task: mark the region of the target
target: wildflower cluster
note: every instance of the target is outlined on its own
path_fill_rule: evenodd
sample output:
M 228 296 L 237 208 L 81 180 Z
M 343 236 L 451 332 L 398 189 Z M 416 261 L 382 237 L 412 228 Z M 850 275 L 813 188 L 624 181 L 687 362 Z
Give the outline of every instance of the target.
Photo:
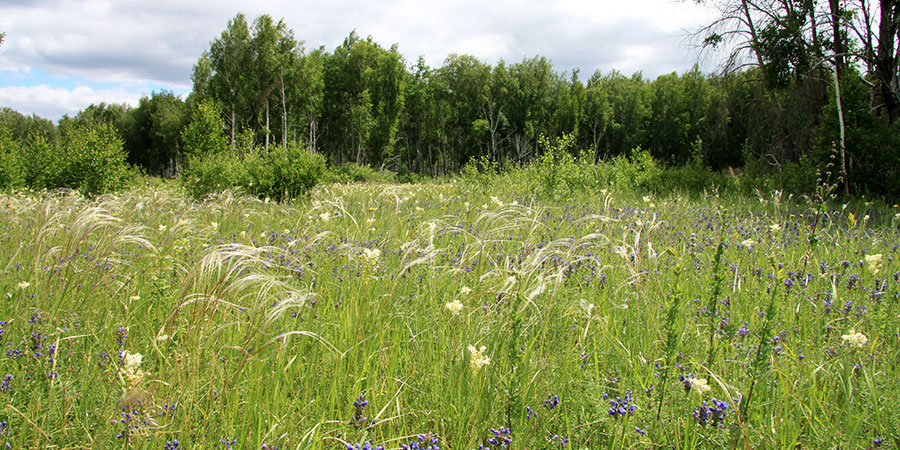
M 693 392 L 701 395 L 712 390 L 706 379 L 700 379 L 689 373 L 678 378 L 682 382 L 685 392 Z
M 609 400 L 610 407 L 607 414 L 615 419 L 632 415 L 636 410 L 636 406 L 630 390 L 628 390 L 624 398 L 616 397 L 615 399 Z
M 459 315 L 463 308 L 463 304 L 458 300 L 454 300 L 454 301 L 446 303 L 444 307 L 448 311 L 454 316 Z
M 868 338 L 862 333 L 856 332 L 852 328 L 848 334 L 842 335 L 842 339 L 844 343 L 848 344 L 852 349 L 861 349 L 865 347 L 868 343 Z
M 544 403 L 544 407 L 551 410 L 556 408 L 559 404 L 559 399 L 558 395 L 548 395 L 546 400 L 545 398 Z
M 401 450 L 440 450 L 439 443 L 439 438 L 435 435 L 431 435 L 419 434 L 416 440 L 406 444 L 401 444 Z
M 510 429 L 505 427 L 499 427 L 498 429 L 491 428 L 490 431 L 492 435 L 486 442 L 490 445 L 486 446 L 483 443 L 479 448 L 479 450 L 488 449 L 494 447 L 498 447 L 505 449 L 512 443 L 512 439 L 510 435 Z
M 384 450 L 385 447 L 372 444 L 368 441 L 364 442 L 365 443 L 349 444 L 349 442 L 346 446 L 347 450 Z
M 865 255 L 865 260 L 867 265 L 867 269 L 874 275 L 876 275 L 882 270 L 882 264 L 883 254 L 873 254 L 871 255 Z
M 136 387 L 147 375 L 147 373 L 141 370 L 140 367 L 142 363 L 142 355 L 139 353 L 131 353 L 126 351 L 122 353 L 123 365 L 120 372 L 127 383 L 129 387 Z
M 354 409 L 354 415 L 349 424 L 357 428 L 369 426 L 368 419 L 364 414 L 364 408 L 369 404 L 368 400 L 365 400 L 364 395 L 361 393 L 353 403 Z M 372 420 L 371 425 L 375 425 L 375 420 Z
M 486 354 L 486 346 L 481 346 L 479 349 L 472 345 L 470 345 L 467 347 L 470 357 L 470 366 L 472 371 L 477 373 L 483 366 L 490 365 L 491 360 Z
M 729 404 L 726 402 L 713 398 L 709 405 L 706 400 L 702 402 L 700 408 L 693 411 L 693 417 L 700 425 L 705 426 L 711 421 L 713 426 L 723 428 L 724 426 L 724 421 Z

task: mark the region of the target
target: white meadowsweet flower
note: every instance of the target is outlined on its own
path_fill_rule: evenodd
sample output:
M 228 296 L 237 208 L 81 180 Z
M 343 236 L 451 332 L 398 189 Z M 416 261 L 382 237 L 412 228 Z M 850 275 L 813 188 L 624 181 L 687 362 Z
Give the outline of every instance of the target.
M 17 288 L 22 290 L 26 289 L 32 285 L 28 282 L 26 281 L 22 281 L 17 284 Z
M 870 255 L 865 255 L 865 262 L 866 260 L 868 270 L 873 274 L 877 274 L 881 271 L 883 255 L 881 254 L 874 254 Z
M 159 232 L 162 233 L 167 231 L 167 225 L 163 224 L 160 224 L 158 227 Z
M 140 296 L 136 295 L 133 295 L 129 297 L 129 301 L 138 301 L 140 300 Z
M 468 345 L 468 351 L 470 355 L 470 366 L 474 373 L 482 368 L 483 366 L 490 365 L 491 361 L 489 357 L 485 355 L 486 350 L 486 346 L 482 346 L 478 349 L 472 345 Z
M 141 370 L 140 367 L 142 363 L 142 355 L 139 353 L 133 353 L 125 351 L 123 357 L 123 365 L 120 371 L 130 387 L 134 387 L 143 380 L 147 373 Z
M 782 230 L 782 228 L 781 224 L 777 223 L 770 225 L 769 228 L 771 232 L 776 233 Z
M 468 295 L 470 292 L 471 294 L 471 289 L 469 287 L 465 286 L 463 286 L 460 290 L 460 294 L 463 295 Z
M 708 382 L 706 379 L 702 379 L 691 377 L 686 379 L 690 385 L 690 390 L 697 393 L 701 395 L 711 390 L 711 388 L 708 384 Z
M 843 341 L 848 344 L 851 348 L 858 349 L 864 348 L 868 343 L 868 339 L 863 333 L 855 332 L 852 328 L 849 334 L 842 335 Z
M 319 214 L 319 218 L 324 222 L 328 222 L 331 218 L 331 216 L 328 212 L 324 212 Z
M 376 248 L 376 249 L 363 248 L 361 252 L 362 255 L 367 264 L 372 265 L 376 265 L 380 262 L 381 250 Z
M 750 239 L 746 239 L 742 241 L 741 242 L 741 246 L 749 248 L 754 246 L 758 243 L 754 240 Z
M 217 231 L 219 227 L 219 224 L 216 222 L 211 222 L 211 229 L 212 227 L 213 231 Z
M 135 371 L 139 369 L 142 363 L 142 355 L 139 353 L 131 353 L 126 351 L 123 358 L 125 370 Z
M 448 311 L 454 316 L 459 315 L 463 308 L 463 304 L 458 300 L 454 300 L 454 301 L 446 303 L 443 307 Z

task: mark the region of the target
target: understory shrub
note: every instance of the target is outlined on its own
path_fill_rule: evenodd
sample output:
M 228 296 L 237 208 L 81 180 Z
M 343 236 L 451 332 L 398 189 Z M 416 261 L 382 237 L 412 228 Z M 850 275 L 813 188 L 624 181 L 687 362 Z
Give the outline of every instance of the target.
M 203 156 L 194 155 L 188 158 L 181 173 L 181 180 L 185 187 L 194 197 L 199 198 L 206 194 L 212 193 L 239 186 L 245 186 L 249 184 L 250 180 L 249 174 L 240 156 L 236 151 L 228 150 Z
M 100 122 L 89 126 L 79 125 L 66 128 L 58 143 L 54 145 L 41 136 L 34 134 L 22 141 L 13 139 L 9 131 L 0 130 L 0 187 L 43 189 L 65 188 L 76 189 L 87 195 L 96 195 L 123 188 L 137 172 L 127 164 L 122 141 L 111 124 Z
M 244 160 L 244 164 L 248 173 L 249 182 L 247 188 L 249 192 L 260 197 L 268 197 L 278 201 L 297 198 L 307 195 L 314 186 L 321 181 L 326 171 L 325 159 L 324 155 L 312 153 L 306 146 L 293 142 L 285 148 L 278 147 L 271 150 L 248 155 Z
M 60 142 L 60 146 L 51 164 L 48 180 L 50 188 L 63 187 L 78 189 L 88 195 L 96 195 L 123 187 L 125 181 L 135 174 L 126 163 L 127 155 L 123 147 L 123 142 L 114 127 L 108 123 L 101 122 L 88 126 L 76 126 L 66 131 Z

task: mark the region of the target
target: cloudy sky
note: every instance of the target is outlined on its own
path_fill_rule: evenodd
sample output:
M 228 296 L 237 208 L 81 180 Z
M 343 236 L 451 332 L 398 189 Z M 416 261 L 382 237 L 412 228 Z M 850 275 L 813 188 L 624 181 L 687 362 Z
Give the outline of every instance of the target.
M 257 0 L 252 2 L 231 0 L 1 0 L 0 5 L 0 30 L 8 33 L 0 49 L 0 107 L 9 107 L 26 114 L 35 114 L 56 120 L 65 113 L 73 114 L 94 102 L 136 103 L 139 96 L 166 89 L 182 95 L 190 91 L 191 66 L 237 12 L 244 12 L 250 20 L 263 13 L 283 19 L 307 48 L 325 47 L 330 52 L 354 29 L 387 47 L 395 42 L 409 63 L 423 55 L 430 66 L 439 67 L 450 52 L 470 54 L 492 65 L 501 59 L 512 62 L 536 55 L 548 57 L 559 72 L 580 68 L 584 79 L 596 70 L 606 72 L 615 69 L 626 74 L 641 70 L 647 78 L 674 71 L 683 72 L 698 62 L 698 54 L 685 32 L 711 20 L 709 11 L 689 0 L 548 0 L 392 0 L 382 1 L 340 0 Z M 699 61 L 706 72 L 715 68 L 710 61 Z

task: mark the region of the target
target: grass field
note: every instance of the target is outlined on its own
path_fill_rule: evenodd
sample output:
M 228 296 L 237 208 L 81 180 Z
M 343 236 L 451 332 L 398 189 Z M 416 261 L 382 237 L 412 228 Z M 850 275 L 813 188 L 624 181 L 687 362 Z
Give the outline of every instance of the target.
M 679 449 L 709 448 L 852 449 L 900 447 L 898 255 L 900 208 L 842 208 L 774 194 L 755 197 L 658 197 L 612 191 L 536 202 L 499 180 L 494 188 L 478 190 L 459 182 L 413 185 L 332 185 L 318 188 L 308 200 L 282 205 L 224 193 L 201 202 L 188 199 L 173 185 L 154 185 L 92 200 L 75 195 L 0 194 L 0 401 L 0 446 L 18 449 L 342 449 L 346 448 Z

